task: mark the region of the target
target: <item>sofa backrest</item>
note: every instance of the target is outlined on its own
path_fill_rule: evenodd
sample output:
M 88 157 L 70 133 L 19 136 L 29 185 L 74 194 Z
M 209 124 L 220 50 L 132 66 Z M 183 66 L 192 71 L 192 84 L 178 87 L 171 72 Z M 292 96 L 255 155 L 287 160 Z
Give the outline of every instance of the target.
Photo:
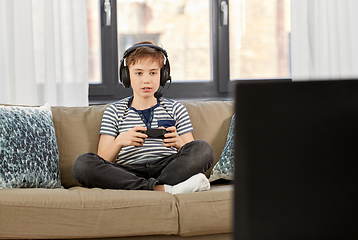
M 210 101 L 194 102 L 196 101 L 189 102 L 183 101 L 182 104 L 187 108 L 194 130 L 193 135 L 195 139 L 201 139 L 206 141 L 213 147 L 214 151 L 215 160 L 213 166 L 206 172 L 206 176 L 209 177 L 212 169 L 217 162 L 225 145 L 229 129 L 232 116 L 234 112 L 234 103 L 231 101 Z
M 61 181 L 63 186 L 67 188 L 80 185 L 72 178 L 72 164 L 76 157 L 83 153 L 92 152 L 96 152 L 99 139 L 100 126 L 104 110 L 109 105 L 95 105 L 87 107 L 52 107 L 53 118 L 56 134 L 60 157 Z M 194 101 L 180 101 L 187 108 L 194 130 L 193 134 L 195 139 L 201 139 L 206 141 L 213 146 L 215 157 L 215 164 L 218 160 L 221 152 L 225 145 L 231 119 L 234 109 L 232 101 L 204 101 L 200 102 Z M 210 176 L 211 168 L 207 172 L 207 176 Z
M 55 129 L 59 152 L 60 162 L 61 182 L 63 186 L 67 188 L 79 185 L 72 176 L 72 166 L 75 158 L 81 154 L 89 152 L 96 153 L 98 144 L 100 127 L 103 113 L 107 105 L 93 105 L 95 106 L 83 107 L 52 107 L 53 120 Z

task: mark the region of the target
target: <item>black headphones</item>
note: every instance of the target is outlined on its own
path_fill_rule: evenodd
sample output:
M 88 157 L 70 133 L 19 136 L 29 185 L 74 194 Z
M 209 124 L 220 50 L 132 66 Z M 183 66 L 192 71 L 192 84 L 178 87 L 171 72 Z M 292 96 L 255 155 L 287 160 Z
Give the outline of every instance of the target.
M 133 52 L 138 48 L 141 47 L 146 46 L 161 51 L 165 57 L 165 61 L 163 67 L 161 68 L 160 75 L 160 86 L 164 87 L 167 81 L 171 81 L 170 70 L 170 66 L 166 50 L 156 45 L 150 44 L 139 44 L 129 48 L 124 52 L 122 60 L 120 62 L 119 77 L 120 81 L 125 88 L 129 88 L 130 86 L 130 76 L 128 68 L 129 67 L 125 65 L 125 58 L 126 58 Z

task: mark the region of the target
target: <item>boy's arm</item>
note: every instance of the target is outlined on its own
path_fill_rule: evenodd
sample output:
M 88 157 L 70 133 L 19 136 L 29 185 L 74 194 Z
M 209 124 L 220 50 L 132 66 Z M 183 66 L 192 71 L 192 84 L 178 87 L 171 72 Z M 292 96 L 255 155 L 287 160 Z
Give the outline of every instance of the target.
M 188 143 L 192 141 L 194 141 L 194 136 L 193 138 L 192 132 L 189 132 L 180 136 L 182 139 L 184 143 L 184 144 Z
M 138 146 L 136 147 L 142 146 L 145 141 L 145 137 L 146 139 L 148 135 L 138 132 L 139 130 L 146 131 L 146 127 L 136 126 L 128 131 L 117 136 L 116 138 L 110 135 L 101 134 L 98 146 L 97 154 L 104 159 L 110 162 L 115 162 L 116 159 L 123 146 Z
M 118 155 L 122 147 L 118 146 L 116 146 L 115 141 L 115 137 L 108 135 L 101 134 L 98 146 L 97 154 L 104 159 L 110 162 L 114 162 Z

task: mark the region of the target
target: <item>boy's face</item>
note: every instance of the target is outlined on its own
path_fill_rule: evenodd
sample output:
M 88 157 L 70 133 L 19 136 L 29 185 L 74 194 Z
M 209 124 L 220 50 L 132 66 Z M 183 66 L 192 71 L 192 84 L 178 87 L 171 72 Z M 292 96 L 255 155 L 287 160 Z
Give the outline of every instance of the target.
M 136 63 L 129 66 L 128 67 L 130 75 L 130 79 L 131 85 L 133 92 L 134 97 L 147 98 L 154 98 L 154 94 L 159 87 L 160 83 L 160 73 L 161 65 L 160 67 L 158 61 L 154 61 L 152 57 L 148 57 L 141 59 Z

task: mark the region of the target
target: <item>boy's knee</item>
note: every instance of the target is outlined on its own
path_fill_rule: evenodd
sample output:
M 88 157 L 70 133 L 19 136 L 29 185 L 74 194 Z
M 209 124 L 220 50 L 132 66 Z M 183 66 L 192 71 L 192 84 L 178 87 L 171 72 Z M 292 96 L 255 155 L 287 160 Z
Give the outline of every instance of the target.
M 72 167 L 72 174 L 75 180 L 77 180 L 84 172 L 88 172 L 86 171 L 90 164 L 92 158 L 93 159 L 95 155 L 96 154 L 90 153 L 86 153 L 79 155 L 74 161 Z
M 207 142 L 203 140 L 194 140 L 193 143 L 196 144 L 196 148 L 200 151 L 202 156 L 203 156 L 203 160 L 204 158 L 210 165 L 213 164 L 214 158 L 214 152 L 212 146 Z
M 87 160 L 90 156 L 90 153 L 85 153 L 80 155 L 74 160 L 72 168 L 74 169 L 81 168 L 84 166 L 82 165 L 86 165 Z
M 193 141 L 192 140 L 191 144 L 195 145 L 196 148 L 204 148 L 204 149 L 208 148 L 212 148 L 210 144 L 203 140 L 198 139 Z
M 211 154 L 213 154 L 213 149 L 211 145 L 207 142 L 203 140 L 195 140 L 193 141 L 197 144 L 197 148 L 201 150 L 201 151 L 210 155 Z

